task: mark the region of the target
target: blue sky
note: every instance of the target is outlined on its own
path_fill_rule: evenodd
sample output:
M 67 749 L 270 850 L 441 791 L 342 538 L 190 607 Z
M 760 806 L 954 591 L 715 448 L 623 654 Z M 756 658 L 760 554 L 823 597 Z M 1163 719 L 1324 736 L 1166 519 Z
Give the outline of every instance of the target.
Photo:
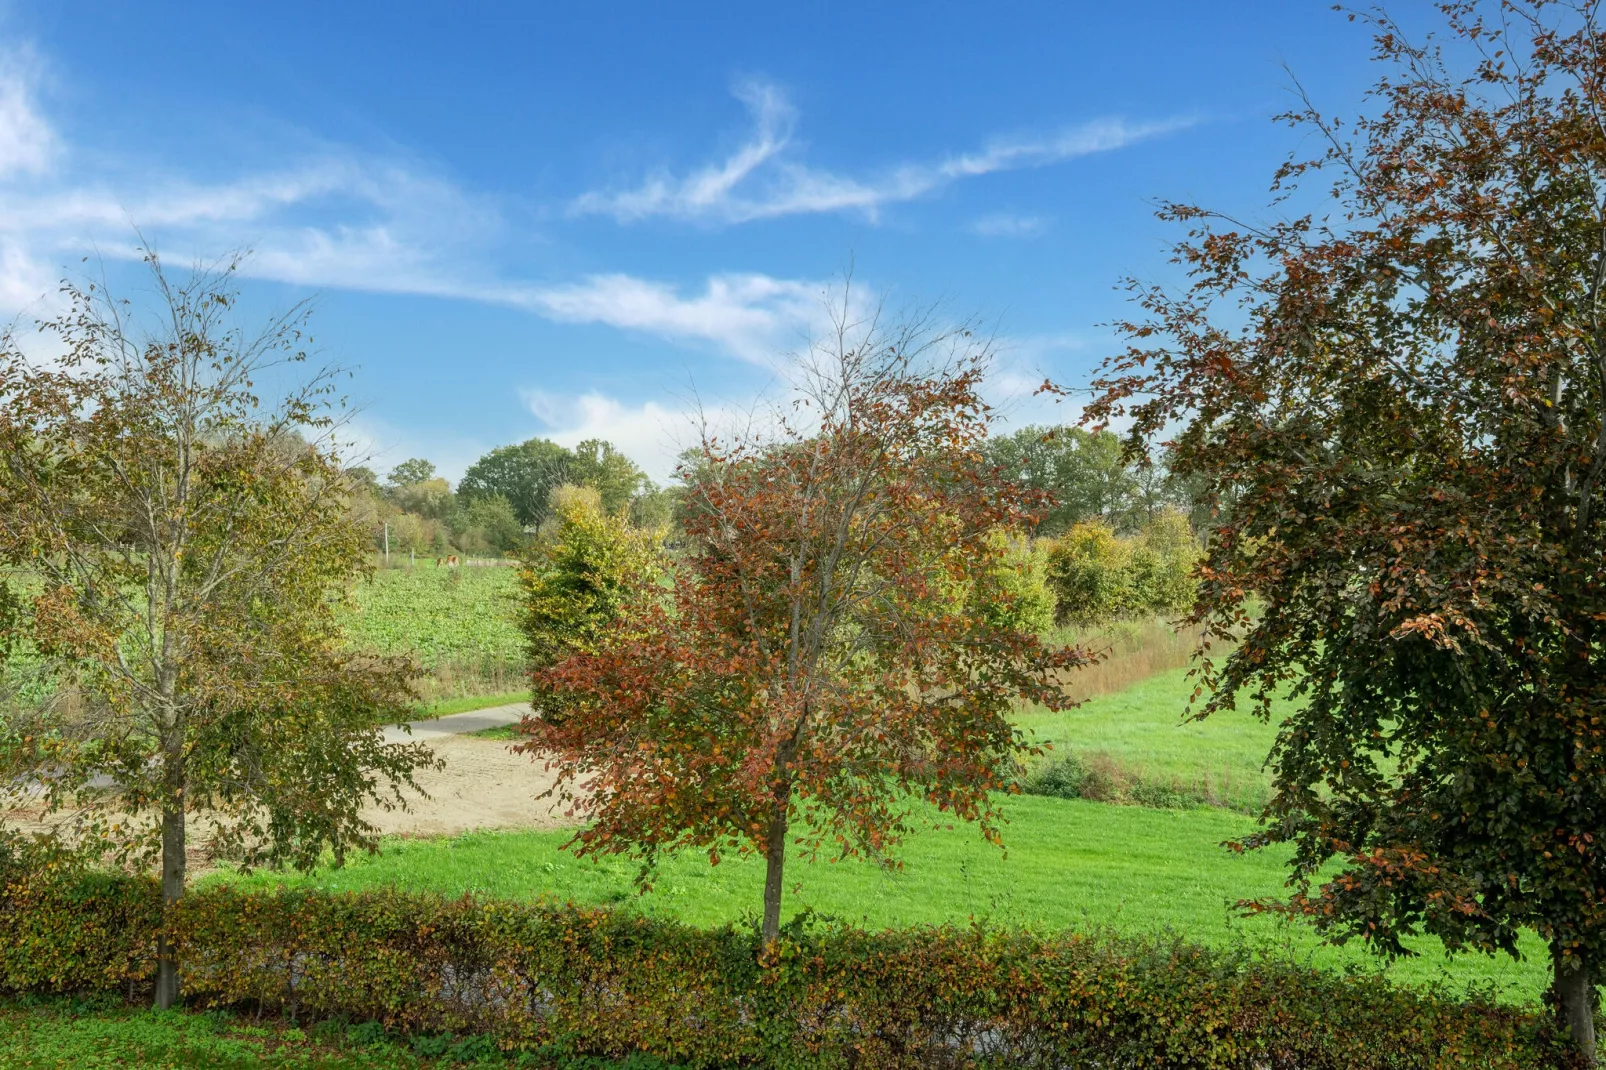
M 379 468 L 422 454 L 454 477 L 485 449 L 540 433 L 569 444 L 592 435 L 614 439 L 661 479 L 669 471 L 694 394 L 706 407 L 740 406 L 775 383 L 777 355 L 796 348 L 821 324 L 821 297 L 850 263 L 861 295 L 892 306 L 933 301 L 994 326 L 1004 355 L 998 395 L 1016 421 L 1053 416 L 1017 389 L 1047 376 L 1079 383 L 1115 344 L 1102 324 L 1122 313 L 1121 277 L 1166 278 L 1169 229 L 1151 218 L 1156 198 L 1193 199 L 1252 215 L 1264 204 L 1269 175 L 1300 136 L 1269 120 L 1290 103 L 1284 63 L 1331 110 L 1352 115 L 1371 71 L 1365 32 L 1319 2 L 745 4 L 323 3 L 0 3 L 0 317 L 39 315 L 60 276 L 97 253 L 120 280 L 135 225 L 174 263 L 249 246 L 247 301 L 261 311 L 314 295 L 320 356 L 355 370 L 353 437 Z

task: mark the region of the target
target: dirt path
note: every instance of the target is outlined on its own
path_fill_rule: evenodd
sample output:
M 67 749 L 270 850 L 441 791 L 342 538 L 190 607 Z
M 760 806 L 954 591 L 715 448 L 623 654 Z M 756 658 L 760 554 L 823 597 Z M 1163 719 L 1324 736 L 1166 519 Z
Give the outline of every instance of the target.
M 540 760 L 509 752 L 509 741 L 477 738 L 468 733 L 515 723 L 528 712 L 527 704 L 518 703 L 409 723 L 407 732 L 398 727 L 385 729 L 386 741 L 423 741 L 446 763 L 442 770 L 422 772 L 417 779 L 428 798 L 409 792 L 407 811 L 366 808 L 363 815 L 387 835 L 434 836 L 488 828 L 547 828 L 574 823 L 554 800 L 537 800 L 555 780 Z
M 382 730 L 385 742 L 430 741 L 515 724 L 530 711 L 526 703 L 515 703 L 465 712 L 432 719 L 408 722 L 405 726 L 387 726 Z
M 449 835 L 476 829 L 517 828 L 548 828 L 575 824 L 555 800 L 538 800 L 555 779 L 540 760 L 510 753 L 508 740 L 478 738 L 465 734 L 516 722 L 528 709 L 521 704 L 494 708 L 412 723 L 410 733 L 394 727 L 385 729 L 386 741 L 425 741 L 444 762 L 443 769 L 423 771 L 417 779 L 425 794 L 406 792 L 407 810 L 387 810 L 370 805 L 362 813 L 385 835 L 424 836 Z M 69 825 L 73 814 L 56 815 L 48 825 L 28 811 L 11 811 L 0 815 L 13 827 L 28 831 L 46 831 L 49 825 Z M 194 822 L 196 849 L 200 853 L 208 821 L 203 815 Z
M 435 753 L 445 761 L 444 770 L 421 773 L 418 780 L 430 798 L 409 794 L 407 812 L 367 808 L 363 814 L 386 834 L 433 836 L 484 828 L 547 828 L 574 823 L 553 800 L 536 800 L 554 781 L 540 760 L 508 752 L 509 742 L 457 735 L 427 739 Z

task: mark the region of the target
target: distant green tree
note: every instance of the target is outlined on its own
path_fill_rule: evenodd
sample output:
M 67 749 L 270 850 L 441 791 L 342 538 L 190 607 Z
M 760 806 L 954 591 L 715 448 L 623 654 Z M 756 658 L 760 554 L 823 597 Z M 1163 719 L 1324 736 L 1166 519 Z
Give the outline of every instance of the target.
M 393 550 L 404 552 L 429 552 L 434 542 L 434 534 L 437 526 L 434 522 L 425 520 L 414 514 L 402 512 L 392 514 L 388 518 L 390 545 Z
M 630 502 L 629 514 L 631 522 L 635 527 L 645 530 L 659 530 L 667 528 L 671 523 L 675 499 L 671 492 L 648 481 Z
M 553 489 L 571 480 L 569 469 L 575 458 L 571 452 L 547 439 L 533 438 L 520 444 L 495 448 L 468 467 L 458 486 L 458 494 L 467 503 L 493 495 L 499 495 L 509 503 L 521 525 L 532 526 L 539 524 L 549 516 L 549 498 Z
M 1141 522 L 1139 496 L 1140 484 L 1136 474 L 1127 462 L 1122 441 L 1113 433 L 1079 428 L 1027 426 L 1009 435 L 990 438 L 986 448 L 986 459 L 1014 483 L 1047 494 L 1051 500 L 1037 531 L 1046 536 L 1059 535 L 1082 521 L 1099 518 L 1122 530 Z
M 522 527 L 510 503 L 503 496 L 494 494 L 474 499 L 463 513 L 468 528 L 479 532 L 490 548 L 504 554 L 516 552 L 523 544 L 525 540 Z
M 575 448 L 568 469 L 568 482 L 590 487 L 598 492 L 602 509 L 611 515 L 628 509 L 632 500 L 653 486 L 650 481 L 632 460 L 607 441 L 593 439 L 580 442 Z
M 696 488 L 701 480 L 717 477 L 717 471 L 698 448 L 686 448 L 679 453 L 670 486 L 665 489 L 664 494 L 668 502 L 671 539 L 677 542 L 684 541 L 696 506 Z
M 433 463 L 421 458 L 412 458 L 401 463 L 391 470 L 388 477 L 388 484 L 394 488 L 403 488 L 426 482 L 434 477 L 436 469 Z
M 353 493 L 377 494 L 379 487 L 378 477 L 372 469 L 361 466 L 351 466 L 344 470 L 347 483 Z
M 452 516 L 457 509 L 456 497 L 446 479 L 437 477 L 392 489 L 389 494 L 390 500 L 400 509 L 428 519 L 445 520 Z

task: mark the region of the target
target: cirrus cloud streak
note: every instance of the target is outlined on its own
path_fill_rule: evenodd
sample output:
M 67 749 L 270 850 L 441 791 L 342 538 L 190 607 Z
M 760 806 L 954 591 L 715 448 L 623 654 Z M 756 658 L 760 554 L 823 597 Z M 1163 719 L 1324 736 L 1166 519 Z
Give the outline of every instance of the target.
M 1046 166 L 1097 153 L 1109 152 L 1191 126 L 1197 121 L 1186 116 L 1144 121 L 1105 116 L 1042 135 L 996 138 L 977 150 L 923 163 L 903 163 L 856 179 L 807 165 L 795 159 L 797 112 L 781 89 L 771 83 L 750 81 L 738 84 L 734 92 L 752 118 L 752 133 L 731 155 L 678 177 L 664 170 L 651 174 L 632 189 L 586 192 L 570 203 L 571 215 L 606 215 L 623 224 L 658 217 L 717 224 L 737 224 L 799 214 L 853 212 L 875 222 L 888 205 L 914 200 L 957 181 L 998 172 Z

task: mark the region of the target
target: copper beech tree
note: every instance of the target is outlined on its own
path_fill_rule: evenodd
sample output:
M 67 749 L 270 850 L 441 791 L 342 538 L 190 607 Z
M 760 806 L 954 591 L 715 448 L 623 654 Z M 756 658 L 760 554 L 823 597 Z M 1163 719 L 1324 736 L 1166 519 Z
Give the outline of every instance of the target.
M 661 852 L 701 848 L 716 865 L 727 852 L 757 852 L 767 860 L 761 935 L 767 944 L 778 934 L 788 844 L 808 851 L 887 858 L 923 803 L 980 825 L 986 837 L 999 839 L 997 792 L 1008 784 L 1025 741 L 1008 716 L 1018 701 L 1062 707 L 1061 676 L 1087 659 L 1079 649 L 1052 648 L 1009 625 L 1019 615 L 978 610 L 1016 597 L 1003 581 L 1001 529 L 1022 526 L 1038 503 L 1026 491 L 992 477 L 979 455 L 992 416 L 978 392 L 990 359 L 986 347 L 918 315 L 890 329 L 874 318 L 856 328 L 843 307 L 833 340 L 801 363 L 795 402 L 770 434 L 705 439 L 689 475 L 683 512 L 688 548 L 673 570 L 672 588 L 642 582 L 619 610 L 611 641 L 537 673 L 537 691 L 553 695 L 564 716 L 525 721 L 526 748 L 555 763 L 559 792 L 592 820 L 571 842 L 579 853 L 627 853 L 642 859 L 644 877 Z
M 1173 470 L 1203 487 L 1218 505 L 1193 621 L 1242 642 L 1220 662 L 1205 662 L 1203 715 L 1246 701 L 1266 715 L 1273 693 L 1291 687 L 1298 710 L 1281 723 L 1271 758 L 1276 790 L 1251 846 L 1291 843 L 1293 895 L 1271 907 L 1307 917 L 1333 939 L 1362 938 L 1388 954 L 1406 953 L 1413 933 L 1433 934 L 1450 947 L 1516 954 L 1525 929 L 1549 944 L 1558 1016 L 1593 1059 L 1592 991 L 1606 962 L 1606 265 L 1606 36 L 1591 3 L 1442 4 L 1447 34 L 1415 45 L 1383 15 L 1370 19 L 1382 68 L 1370 116 L 1343 126 L 1306 105 L 1289 118 L 1326 150 L 1282 167 L 1276 188 L 1316 211 L 1254 227 L 1181 204 L 1162 212 L 1192 228 L 1177 252 L 1193 283 L 1182 292 L 1136 287 L 1147 316 L 1125 325 L 1134 345 L 1108 368 L 1091 418 L 1130 417 L 1134 443 L 1174 438 Z
M 205 848 L 248 864 L 315 864 L 324 853 L 374 845 L 377 831 L 359 812 L 364 801 L 393 806 L 429 754 L 418 744 L 386 744 L 380 725 L 406 716 L 415 669 L 406 660 L 361 658 L 345 651 L 334 612 L 336 602 L 366 567 L 369 539 L 345 508 L 345 477 L 328 443 L 330 376 L 297 376 L 304 340 L 297 312 L 248 331 L 238 326 L 231 267 L 174 281 L 150 253 L 151 307 L 114 302 L 99 287 L 66 287 L 64 314 L 40 325 L 46 341 L 32 357 L 9 337 L 0 349 L 0 655 L 22 653 L 49 678 L 44 702 L 8 702 L 0 742 L 0 806 L 56 813 L 73 846 L 128 863 L 158 859 L 165 903 L 182 896 L 194 821 Z M 156 1002 L 165 1008 L 179 997 L 179 964 L 164 938 L 157 951 Z M 286 388 L 281 404 L 267 406 L 258 396 L 274 384 Z

